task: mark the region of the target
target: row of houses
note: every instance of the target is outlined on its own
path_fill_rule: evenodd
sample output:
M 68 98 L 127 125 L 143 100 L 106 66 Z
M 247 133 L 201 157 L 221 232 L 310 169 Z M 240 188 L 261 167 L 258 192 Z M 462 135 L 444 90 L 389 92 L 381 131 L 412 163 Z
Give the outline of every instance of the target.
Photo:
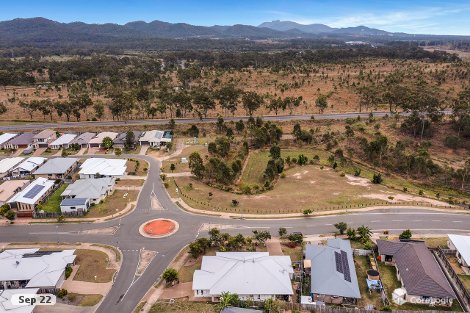
M 269 255 L 269 252 L 217 252 L 215 256 L 203 256 L 201 269 L 194 272 L 192 289 L 196 298 L 209 298 L 213 301 L 218 301 L 223 293 L 228 292 L 236 294 L 243 300 L 262 301 L 271 298 L 289 301 L 294 294 L 291 281 L 294 273 L 290 257 Z M 396 278 L 401 284 L 401 288 L 394 290 L 393 295 L 398 298 L 393 300 L 400 304 L 407 302 L 451 307 L 456 298 L 454 291 L 434 256 L 423 241 L 397 241 L 377 240 L 378 255 L 377 261 L 396 267 Z M 310 284 L 309 296 L 301 296 L 301 303 L 317 305 L 331 304 L 338 305 L 356 305 L 361 296 L 353 251 L 349 240 L 329 239 L 324 244 L 306 244 L 304 251 L 304 258 L 302 264 L 304 279 L 309 278 Z M 456 255 L 463 266 L 468 266 L 470 259 L 470 236 L 464 239 L 459 236 L 451 235 L 449 239 L 449 247 L 457 249 Z M 380 270 L 368 270 L 366 282 L 370 290 L 375 285 L 381 291 Z
M 77 145 L 82 148 L 101 148 L 104 138 L 109 137 L 113 142 L 113 146 L 117 148 L 124 148 L 126 141 L 127 132 L 120 133 L 114 132 L 102 132 L 98 133 L 90 132 L 85 132 L 80 134 L 76 133 L 68 133 L 60 134 L 55 131 L 50 129 L 46 129 L 38 133 L 29 132 L 19 133 L 4 133 L 0 135 L 0 149 L 9 149 L 32 148 L 36 149 L 41 148 L 62 149 Z M 146 145 L 153 147 L 158 147 L 163 146 L 172 141 L 173 135 L 171 131 L 152 130 L 150 131 L 133 131 L 135 144 Z
M 8 179 L 0 187 L 0 198 L 1 204 L 7 203 L 10 207 L 16 211 L 19 217 L 30 217 L 40 204 L 44 202 L 53 191 L 64 181 L 71 182 L 75 173 L 78 175 L 79 179 L 69 184 L 61 196 L 61 211 L 64 213 L 77 212 L 78 210 L 87 211 L 91 205 L 96 204 L 112 193 L 116 179 L 124 177 L 127 173 L 127 160 L 123 159 L 93 158 L 86 159 L 82 164 L 78 158 L 52 158 L 48 160 L 44 158 L 32 157 L 22 161 L 15 157 L 15 163 L 6 159 L 0 160 L 0 169 L 4 164 L 4 179 Z M 22 179 L 12 179 L 15 173 L 22 173 L 18 177 L 35 177 L 33 181 Z M 6 170 L 6 164 L 10 165 L 10 170 Z M 34 164 L 28 167 L 21 164 Z

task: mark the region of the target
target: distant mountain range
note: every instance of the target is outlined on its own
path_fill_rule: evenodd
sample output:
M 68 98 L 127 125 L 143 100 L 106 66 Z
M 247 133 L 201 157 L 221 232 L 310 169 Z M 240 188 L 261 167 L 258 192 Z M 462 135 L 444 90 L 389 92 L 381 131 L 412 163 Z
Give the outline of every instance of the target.
M 289 21 L 279 21 L 265 22 L 258 26 L 243 25 L 239 24 L 228 26 L 197 26 L 184 23 L 171 23 L 159 21 L 146 22 L 140 21 L 130 22 L 124 25 L 114 24 L 89 24 L 81 22 L 62 23 L 39 17 L 37 18 L 17 19 L 0 22 L 0 44 L 10 43 L 31 44 L 39 43 L 48 44 L 60 42 L 75 43 L 92 42 L 96 43 L 107 42 L 114 42 L 118 39 L 128 40 L 162 38 L 173 39 L 201 38 L 228 39 L 232 38 L 245 39 L 282 39 L 305 38 L 340 38 L 350 40 L 400 38 L 408 38 L 416 36 L 402 33 L 392 33 L 362 26 L 343 28 L 333 28 L 323 24 L 315 24 L 305 25 Z

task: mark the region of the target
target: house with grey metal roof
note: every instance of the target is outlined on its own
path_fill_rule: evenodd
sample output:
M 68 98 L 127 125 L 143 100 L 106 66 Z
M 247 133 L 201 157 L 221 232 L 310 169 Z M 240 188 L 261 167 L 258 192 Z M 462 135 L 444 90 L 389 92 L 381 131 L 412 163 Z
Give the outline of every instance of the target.
M 115 139 L 113 141 L 113 148 L 119 148 L 123 149 L 125 146 L 127 136 L 127 132 L 122 132 L 124 133 L 119 133 Z M 139 143 L 139 139 L 143 132 L 141 131 L 132 131 L 132 132 L 134 135 L 134 145 L 133 149 Z
M 82 148 L 86 148 L 91 140 L 92 139 L 96 136 L 96 133 L 88 132 L 84 132 L 86 133 L 83 133 L 74 138 L 69 144 L 70 145 L 77 145 L 77 144 Z
M 397 277 L 406 293 L 403 298 L 406 302 L 434 305 L 451 306 L 453 301 L 456 297 L 453 290 L 432 253 L 428 249 L 423 241 L 395 241 L 377 240 L 379 260 L 386 263 L 396 266 Z
M 314 301 L 321 301 L 327 303 L 339 304 L 344 303 L 356 303 L 357 299 L 361 298 L 350 242 L 348 240 L 336 239 L 329 239 L 325 245 L 310 244 L 305 246 L 305 260 L 310 260 L 311 266 L 311 293 Z
M 105 177 L 101 178 L 94 178 L 80 179 L 67 186 L 61 195 L 61 199 L 80 198 L 89 199 L 91 204 L 97 204 L 104 199 L 113 192 L 113 188 L 115 184 L 115 179 L 111 177 Z
M 11 176 L 14 177 L 21 177 L 28 176 L 36 169 L 46 161 L 47 159 L 43 157 L 30 157 L 25 160 L 14 167 L 11 171 Z
M 49 144 L 49 148 L 57 150 L 60 149 L 64 148 L 68 148 L 70 143 L 77 135 L 75 134 L 64 134 L 62 135 L 53 141 Z
M 13 138 L 8 141 L 3 145 L 5 149 L 13 149 L 26 148 L 33 145 L 33 138 L 35 134 L 31 132 L 27 132 L 19 135 Z
M 83 212 L 87 212 L 90 207 L 90 200 L 87 198 L 67 198 L 63 200 L 62 200 L 60 204 L 60 208 L 62 213 L 72 213 Z
M 70 176 L 75 169 L 76 169 L 78 165 L 79 159 L 75 158 L 51 158 L 44 164 L 32 173 L 36 177 L 43 177 L 51 179 L 64 179 Z
M 240 299 L 246 300 L 263 301 L 267 299 L 274 299 L 279 298 L 287 300 L 293 295 L 291 279 L 293 275 L 293 271 L 290 256 L 270 256 L 268 252 L 217 252 L 215 256 L 203 256 L 201 269 L 194 272 L 192 288 L 195 297 L 200 298 L 212 297 L 212 301 L 217 301 L 223 292 L 228 292 L 239 295 Z

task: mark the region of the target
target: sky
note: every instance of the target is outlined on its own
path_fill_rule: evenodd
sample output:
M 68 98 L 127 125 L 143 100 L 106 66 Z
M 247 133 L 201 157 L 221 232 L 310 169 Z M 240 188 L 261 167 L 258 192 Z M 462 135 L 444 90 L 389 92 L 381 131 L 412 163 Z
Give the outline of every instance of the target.
M 113 23 L 124 24 L 130 21 L 149 21 L 158 20 L 172 22 L 183 22 L 196 25 L 228 25 L 239 24 L 258 25 L 263 22 L 274 20 L 289 20 L 304 24 L 321 23 L 334 27 L 346 27 L 363 25 L 388 31 L 427 34 L 443 34 L 470 35 L 470 0 L 381 0 L 224 0 L 173 0 L 169 1 L 156 0 L 16 0 L 14 1 L 2 1 L 0 20 L 8 20 L 16 18 L 43 17 L 61 22 L 82 21 L 88 23 Z

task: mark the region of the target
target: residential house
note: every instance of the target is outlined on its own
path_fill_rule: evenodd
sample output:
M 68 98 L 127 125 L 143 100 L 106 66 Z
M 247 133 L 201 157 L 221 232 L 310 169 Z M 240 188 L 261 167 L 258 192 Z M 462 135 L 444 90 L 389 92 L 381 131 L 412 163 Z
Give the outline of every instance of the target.
M 122 132 L 124 133 L 119 133 L 117 137 L 113 140 L 113 147 L 123 149 L 125 146 L 127 136 L 127 132 Z M 138 144 L 140 136 L 142 135 L 142 132 L 140 131 L 132 131 L 132 132 L 134 135 L 134 144 L 132 148 L 136 148 L 134 147 Z
M 470 236 L 459 235 L 455 235 L 449 234 L 448 237 L 448 247 L 453 250 L 455 250 L 455 255 L 457 259 L 463 270 L 466 274 L 470 274 Z
M 0 206 L 4 204 L 15 194 L 20 191 L 29 184 L 29 180 L 10 180 L 3 182 L 0 186 Z
M 392 264 L 396 267 L 397 277 L 405 291 L 402 300 L 413 303 L 446 306 L 451 306 L 453 301 L 456 297 L 453 290 L 432 253 L 428 249 L 423 241 L 395 241 L 377 240 L 379 260 L 388 264 Z
M 22 177 L 31 175 L 31 173 L 35 170 L 47 160 L 46 158 L 42 157 L 30 157 L 25 160 L 14 167 L 11 171 L 11 176 L 16 178 L 17 177 Z
M 163 146 L 172 141 L 173 133 L 170 131 L 150 130 L 152 131 L 147 131 L 143 133 L 139 139 L 139 143 L 142 145 L 148 145 L 152 147 L 158 147 L 156 148 Z
M 9 133 L 4 133 L 0 135 L 0 149 L 3 149 L 5 144 L 12 139 L 18 135 L 19 134 Z
M 77 135 L 75 134 L 63 134 L 58 138 L 53 141 L 49 144 L 49 148 L 57 150 L 64 148 L 68 148 L 70 143 Z
M 111 177 L 105 177 L 101 178 L 96 178 L 80 179 L 67 186 L 61 195 L 62 199 L 81 198 L 88 199 L 91 204 L 97 204 L 104 200 L 108 195 L 112 194 L 115 183 L 115 179 Z
M 48 180 L 44 178 L 39 177 L 24 189 L 17 193 L 12 197 L 7 202 L 12 209 L 16 210 L 19 217 L 31 217 L 38 204 L 42 203 L 53 191 L 55 185 L 53 180 Z
M 87 198 L 66 198 L 61 201 L 60 206 L 61 212 L 64 213 L 85 212 L 87 212 L 90 207 L 90 200 Z
M 293 271 L 290 256 L 270 256 L 268 252 L 217 252 L 215 256 L 203 256 L 202 260 L 201 269 L 194 272 L 192 289 L 196 298 L 209 297 L 214 301 L 218 301 L 222 293 L 229 292 L 237 295 L 243 300 L 263 301 L 270 298 L 274 299 L 279 298 L 287 300 L 293 295 L 291 280 L 293 276 Z
M 95 158 L 89 158 L 84 161 L 80 166 L 79 174 L 81 178 L 91 178 L 108 177 L 121 178 L 125 175 L 127 170 L 126 159 Z
M 27 148 L 33 145 L 33 138 L 35 134 L 31 132 L 27 132 L 19 135 L 11 139 L 5 143 L 4 143 L 3 147 L 6 149 L 14 149 Z
M 13 168 L 22 161 L 25 159 L 22 157 L 10 157 L 12 158 L 8 158 L 2 159 L 0 161 L 0 177 L 10 176 L 9 175 L 10 173 Z
M 20 304 L 16 305 L 12 303 L 13 298 L 22 295 L 26 294 L 33 295 L 37 294 L 40 288 L 27 288 L 25 289 L 0 289 L 0 313 L 32 313 L 37 305 L 37 303 L 29 304 Z
M 67 266 L 71 266 L 74 262 L 76 257 L 75 250 L 49 251 L 44 251 L 37 248 L 31 249 L 16 249 L 6 250 L 0 253 L 0 286 L 5 289 L 39 288 L 39 292 L 55 292 L 60 289 L 65 279 L 65 270 Z
M 52 179 L 66 179 L 70 177 L 77 167 L 79 159 L 75 158 L 51 158 L 44 164 L 32 173 L 36 177 L 42 177 Z
M 89 143 L 92 139 L 96 137 L 96 133 L 89 132 L 85 132 L 75 137 L 69 144 L 70 145 L 78 145 L 81 147 L 79 148 L 84 148 L 88 147 Z
M 33 145 L 36 149 L 39 148 L 47 148 L 51 142 L 55 140 L 57 137 L 57 135 L 55 131 L 51 129 L 45 129 L 33 136 Z
M 96 148 L 101 148 L 102 146 L 103 139 L 107 137 L 111 138 L 111 140 L 113 140 L 117 137 L 118 133 L 112 132 L 100 132 L 102 133 L 98 133 L 95 137 L 90 140 L 89 139 L 88 147 L 91 148 L 95 147 Z
M 305 260 L 310 260 L 311 267 L 310 271 L 311 279 L 311 295 L 314 301 L 318 301 L 335 304 L 342 304 L 344 303 L 355 304 L 361 297 L 353 257 L 352 249 L 349 240 L 335 239 L 328 239 L 325 245 L 308 244 L 305 248 Z

